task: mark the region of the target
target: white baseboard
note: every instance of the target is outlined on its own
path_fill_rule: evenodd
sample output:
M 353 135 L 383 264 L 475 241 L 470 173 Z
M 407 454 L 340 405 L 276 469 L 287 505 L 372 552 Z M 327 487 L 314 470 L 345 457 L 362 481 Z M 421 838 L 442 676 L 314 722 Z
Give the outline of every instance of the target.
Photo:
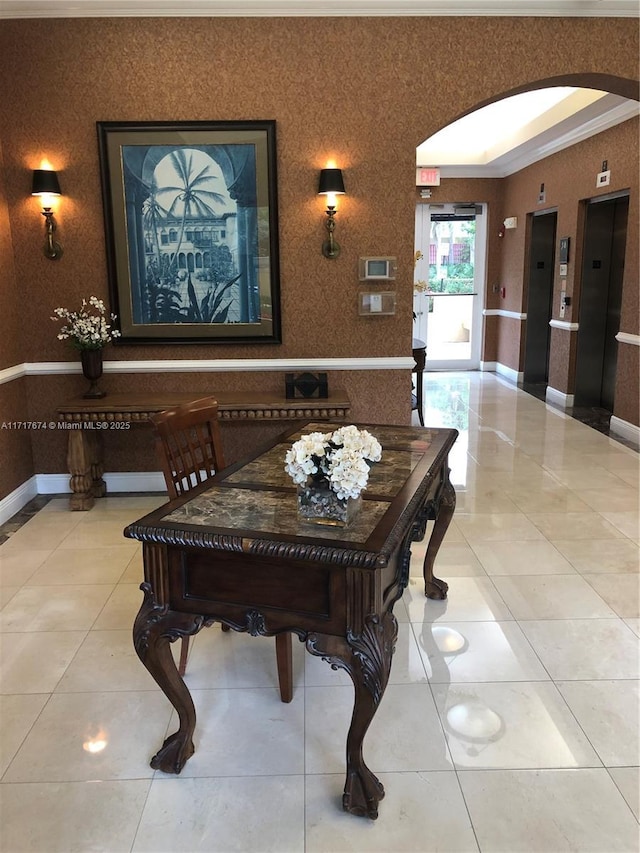
M 495 372 L 512 383 L 517 384 L 523 380 L 523 372 L 519 372 L 498 362 L 496 364 Z
M 612 416 L 610 422 L 610 432 L 634 444 L 636 447 L 640 448 L 640 427 L 625 421 L 615 416 Z
M 573 408 L 574 402 L 574 395 L 569 395 L 562 392 L 547 385 L 546 392 L 546 402 L 551 405 L 559 408 L 565 410 Z
M 115 472 L 104 474 L 104 479 L 107 485 L 107 492 L 161 492 L 166 491 L 164 478 L 161 472 Z M 62 494 L 71 492 L 68 474 L 37 474 L 37 494 Z
M 21 510 L 27 503 L 38 495 L 67 494 L 71 492 L 68 474 L 36 474 L 0 501 L 0 524 L 4 523 Z M 104 478 L 107 485 L 107 493 L 148 492 L 167 492 L 162 472 L 115 472 L 105 474 Z
M 0 501 L 0 524 L 3 524 L 19 511 L 31 500 L 38 494 L 36 476 L 32 476 L 29 480 L 24 483 Z
M 480 372 L 496 372 L 497 366 L 497 362 L 488 362 L 480 361 Z

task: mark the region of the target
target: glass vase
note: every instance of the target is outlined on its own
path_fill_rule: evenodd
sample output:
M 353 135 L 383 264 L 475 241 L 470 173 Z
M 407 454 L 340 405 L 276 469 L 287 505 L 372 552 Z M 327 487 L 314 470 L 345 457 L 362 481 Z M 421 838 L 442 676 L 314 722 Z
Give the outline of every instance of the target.
M 315 481 L 310 479 L 306 484 L 297 486 L 297 500 L 299 517 L 306 522 L 322 525 L 341 527 L 347 527 L 356 515 L 361 506 L 361 495 L 357 498 L 339 498 L 331 488 L 326 480 Z

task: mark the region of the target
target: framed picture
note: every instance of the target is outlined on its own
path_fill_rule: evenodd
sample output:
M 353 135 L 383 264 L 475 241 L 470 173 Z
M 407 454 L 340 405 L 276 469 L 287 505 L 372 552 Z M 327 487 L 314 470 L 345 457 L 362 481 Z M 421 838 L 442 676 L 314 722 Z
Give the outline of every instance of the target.
M 223 122 L 97 122 L 103 197 L 111 307 L 121 334 L 118 343 L 280 343 L 280 320 L 275 120 Z

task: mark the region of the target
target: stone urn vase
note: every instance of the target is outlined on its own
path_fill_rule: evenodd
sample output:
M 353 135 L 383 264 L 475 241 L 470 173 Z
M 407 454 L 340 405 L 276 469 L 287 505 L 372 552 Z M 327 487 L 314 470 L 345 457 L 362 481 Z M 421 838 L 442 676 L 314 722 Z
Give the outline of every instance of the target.
M 106 392 L 100 389 L 97 384 L 103 373 L 103 359 L 102 348 L 96 349 L 84 349 L 80 351 L 83 374 L 90 383 L 90 387 L 83 397 L 87 399 L 98 399 L 106 396 Z

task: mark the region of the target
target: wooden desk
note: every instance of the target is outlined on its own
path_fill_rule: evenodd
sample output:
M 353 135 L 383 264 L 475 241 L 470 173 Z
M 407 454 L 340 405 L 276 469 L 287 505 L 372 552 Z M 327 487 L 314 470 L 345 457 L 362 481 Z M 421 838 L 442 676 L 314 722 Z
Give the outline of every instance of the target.
M 143 542 L 145 580 L 141 587 L 145 596 L 132 631 L 136 653 L 179 714 L 179 726 L 151 760 L 152 768 L 178 774 L 194 751 L 195 710 L 190 694 L 175 666 L 169 643 L 217 621 L 237 631 L 270 636 L 287 631 L 297 634 L 308 651 L 349 674 L 355 687 L 354 710 L 347 738 L 347 773 L 342 807 L 351 813 L 376 818 L 384 787 L 366 765 L 361 751 L 364 737 L 386 689 L 398 630 L 393 608 L 408 583 L 411 542 L 424 538 L 428 519 L 435 521 L 424 560 L 425 589 L 429 597 L 446 598 L 447 584 L 432 576 L 435 557 L 455 509 L 455 493 L 449 479 L 448 454 L 457 436 L 456 430 L 366 425 L 383 445 L 382 461 L 373 466 L 361 510 L 350 528 L 325 528 L 297 520 L 296 488 L 284 470 L 284 453 L 301 432 L 288 432 L 254 457 L 229 467 L 185 497 L 175 500 L 127 527 L 124 535 Z M 312 421 L 302 431 L 331 430 L 333 425 Z
M 423 395 L 423 374 L 426 363 L 426 343 L 419 339 L 413 339 L 412 344 L 412 353 L 415 363 L 413 371 L 416 375 L 416 398 L 418 415 L 421 426 L 424 426 Z
M 152 415 L 177 405 L 207 396 L 214 396 L 218 403 L 219 418 L 224 421 L 243 422 L 319 419 L 341 420 L 349 417 L 350 401 L 343 391 L 335 391 L 325 399 L 313 398 L 300 398 L 289 400 L 272 393 L 234 391 L 230 392 L 203 391 L 167 392 L 150 394 L 128 393 L 112 394 L 97 400 L 74 398 L 58 408 L 58 419 L 69 432 L 67 461 L 71 485 L 70 510 L 90 510 L 96 498 L 106 495 L 106 485 L 103 478 L 104 471 L 102 437 L 108 431 L 129 429 L 133 425 L 147 422 Z

